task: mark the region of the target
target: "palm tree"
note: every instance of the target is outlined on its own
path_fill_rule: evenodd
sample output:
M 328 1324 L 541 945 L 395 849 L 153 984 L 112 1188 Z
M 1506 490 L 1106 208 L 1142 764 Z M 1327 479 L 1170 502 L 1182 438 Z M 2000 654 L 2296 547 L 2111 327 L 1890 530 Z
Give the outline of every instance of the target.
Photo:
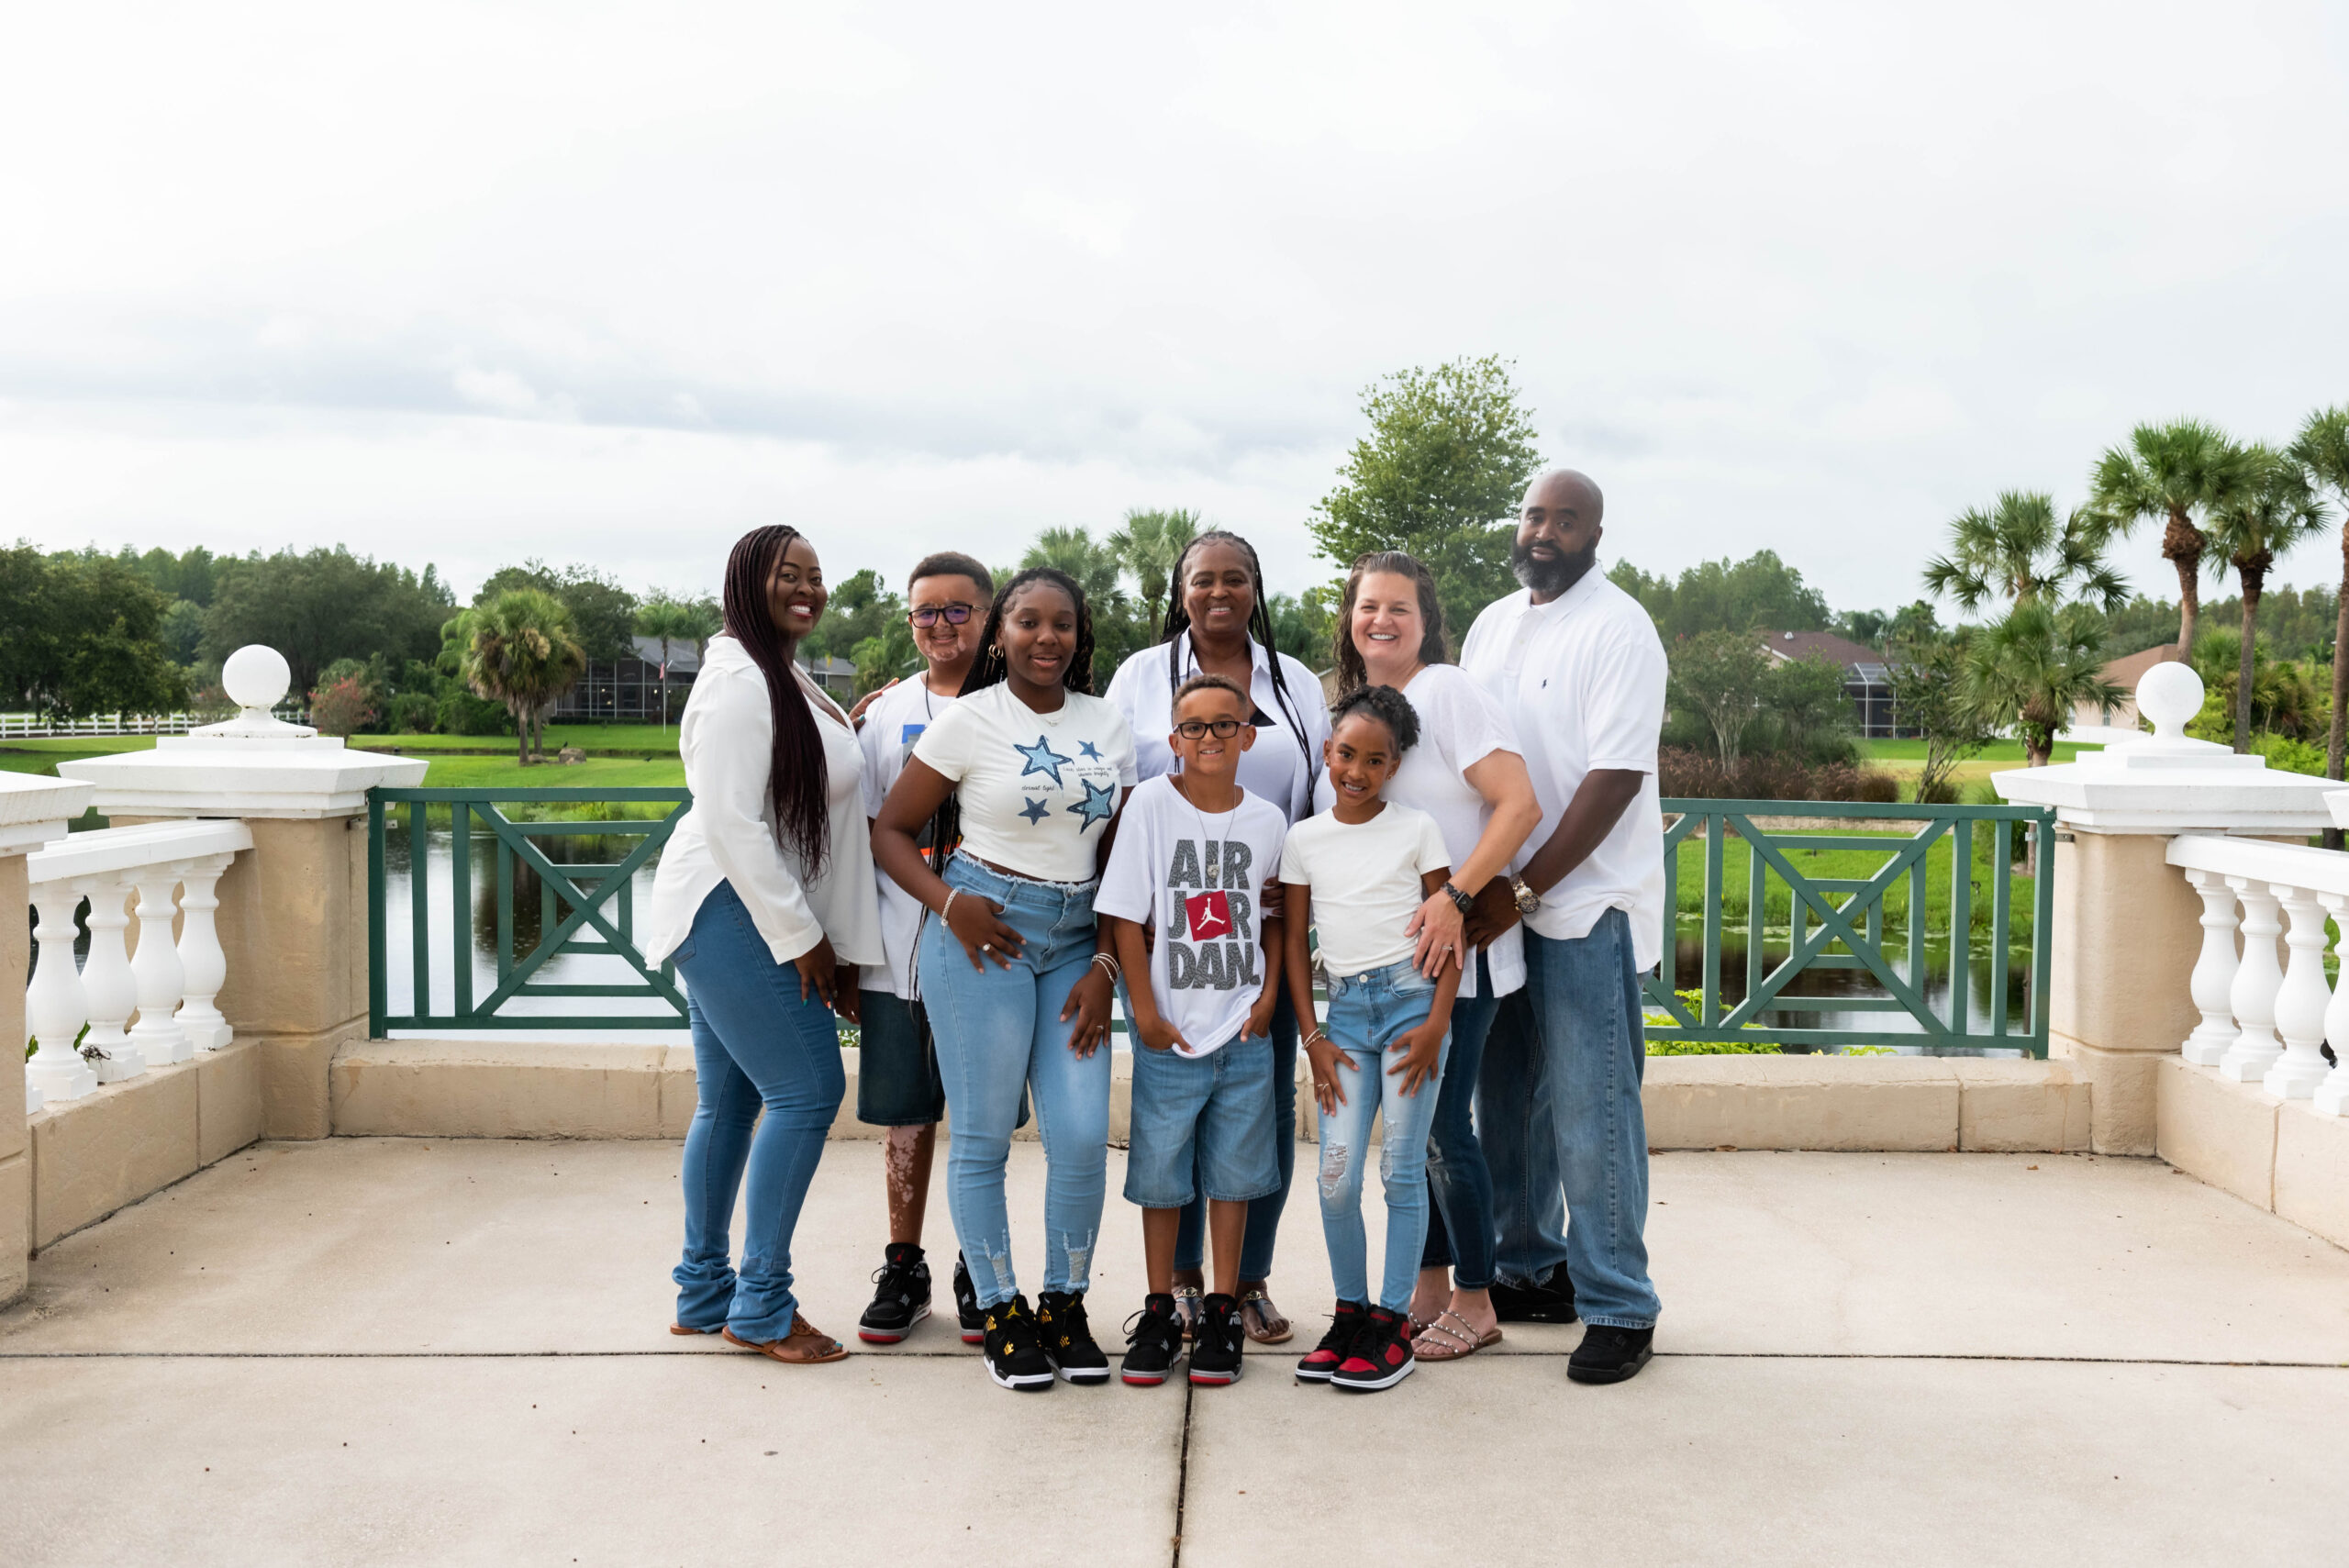
M 570 610 L 554 595 L 534 588 L 511 589 L 452 618 L 442 628 L 444 651 L 454 651 L 459 673 L 479 696 L 504 705 L 517 720 L 520 765 L 529 765 L 534 740 L 542 762 L 544 714 L 584 673 L 586 661 Z
M 2301 467 L 2312 488 L 2330 488 L 2342 503 L 2343 563 L 2332 673 L 2332 714 L 2329 735 L 2327 777 L 2338 780 L 2344 778 L 2344 707 L 2349 707 L 2349 662 L 2343 659 L 2342 649 L 2349 640 L 2349 405 L 2319 410 L 2310 415 L 2287 454 Z
M 1107 544 L 1095 541 L 1083 527 L 1054 527 L 1041 530 L 1022 559 L 1021 568 L 1050 567 L 1062 571 L 1076 581 L 1097 612 L 1125 602 L 1119 582 L 1121 563 L 1116 551 Z
M 1959 681 L 1960 700 L 1967 711 L 1985 723 L 2015 726 L 2032 768 L 2048 764 L 2054 738 L 2067 725 L 2077 705 L 2093 701 L 2109 713 L 2125 694 L 2102 678 L 2104 624 L 2095 607 L 2083 604 L 2054 606 L 2041 598 L 2018 603 L 2000 619 L 1966 639 Z
M 661 657 L 660 671 L 662 725 L 664 731 L 669 715 L 668 675 L 673 643 L 692 643 L 699 650 L 717 628 L 705 606 L 656 593 L 649 596 L 637 612 L 634 624 L 637 634 L 659 642 Z
M 2165 425 L 2140 425 L 2132 433 L 2129 446 L 2109 449 L 2093 472 L 2091 505 L 2124 535 L 2142 520 L 2156 517 L 2165 520 L 2162 553 L 2177 571 L 2181 595 L 2180 633 L 2172 658 L 2183 660 L 2193 642 L 2199 613 L 2199 573 L 2208 540 L 2194 520 L 2233 488 L 2242 466 L 2242 450 L 2216 428 L 2196 419 L 2180 418 Z
M 1184 550 L 1198 532 L 1200 520 L 1197 513 L 1181 508 L 1170 510 L 1129 509 L 1122 528 L 1108 536 L 1106 544 L 1138 584 L 1150 628 L 1153 633 L 1163 625 L 1170 592 L 1179 592 L 1179 585 L 1170 584 L 1171 575 Z
M 2234 708 L 2233 750 L 2240 754 L 2248 751 L 2253 706 L 2256 615 L 2266 576 L 2276 559 L 2321 530 L 2328 519 L 2302 466 L 2262 444 L 2244 449 L 2239 481 L 2210 507 L 2207 519 L 2207 539 L 2214 552 L 2214 575 L 2221 577 L 2230 564 L 2236 572 L 2241 584 L 2242 625 Z
M 1972 613 L 1986 601 L 2002 597 L 2012 603 L 2061 599 L 2073 593 L 2110 613 L 2126 606 L 2129 585 L 2103 558 L 2110 522 L 2096 512 L 2076 508 L 2059 525 L 2052 497 L 2044 493 L 2002 492 L 1991 510 L 1969 509 L 1950 523 L 1951 552 L 1929 562 L 1924 573 L 1925 585 Z

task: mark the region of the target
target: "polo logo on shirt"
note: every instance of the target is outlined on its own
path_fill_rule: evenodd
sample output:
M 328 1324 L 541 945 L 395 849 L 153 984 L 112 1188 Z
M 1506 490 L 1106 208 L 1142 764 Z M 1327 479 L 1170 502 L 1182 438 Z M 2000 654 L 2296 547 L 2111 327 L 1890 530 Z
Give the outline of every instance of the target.
M 1187 917 L 1190 940 L 1196 942 L 1228 938 L 1233 933 L 1230 898 L 1226 892 L 1216 891 L 1189 896 L 1183 901 Z

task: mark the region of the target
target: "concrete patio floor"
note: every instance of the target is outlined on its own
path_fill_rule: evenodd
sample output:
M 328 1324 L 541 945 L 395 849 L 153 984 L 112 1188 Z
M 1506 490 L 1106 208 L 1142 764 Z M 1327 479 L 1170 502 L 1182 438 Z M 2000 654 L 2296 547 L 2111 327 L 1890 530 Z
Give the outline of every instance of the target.
M 1675 1154 L 1657 1157 L 1650 1240 L 1666 1307 L 1656 1362 L 1627 1386 L 1583 1389 L 1564 1376 L 1579 1329 L 1512 1326 L 1503 1346 L 1364 1399 L 1294 1384 L 1288 1347 L 1257 1353 L 1234 1388 L 996 1390 L 941 1316 L 901 1348 L 795 1369 L 665 1334 L 677 1225 L 674 1144 L 336 1140 L 256 1146 L 40 1254 L 28 1300 L 0 1315 L 0 1563 L 84 1563 L 1386 1562 L 2073 1563 L 2343 1561 L 2349 1417 L 2349 1254 L 2155 1162 L 2041 1155 Z M 810 1318 L 850 1337 L 882 1235 L 879 1145 L 836 1142 L 818 1171 L 796 1260 Z M 1106 1345 L 1141 1294 L 1140 1230 L 1114 1151 L 1094 1314 Z M 1330 1292 L 1309 1180 L 1293 1200 L 1274 1289 L 1310 1342 Z M 1041 1153 L 1013 1152 L 1014 1226 L 1032 1286 Z M 951 1261 L 942 1186 L 935 1192 L 931 1239 Z

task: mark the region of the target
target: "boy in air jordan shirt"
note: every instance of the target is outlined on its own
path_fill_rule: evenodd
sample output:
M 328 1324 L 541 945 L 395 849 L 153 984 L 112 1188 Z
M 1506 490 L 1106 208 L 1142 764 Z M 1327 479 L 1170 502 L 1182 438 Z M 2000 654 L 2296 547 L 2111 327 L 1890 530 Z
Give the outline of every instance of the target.
M 1208 1201 L 1214 1277 L 1195 1333 L 1187 1375 L 1194 1385 L 1228 1385 L 1241 1375 L 1243 1338 L 1235 1295 L 1249 1202 L 1279 1187 L 1275 1139 L 1295 1133 L 1275 1126 L 1271 1022 L 1280 986 L 1281 925 L 1264 907 L 1265 889 L 1276 877 L 1287 819 L 1281 806 L 1246 793 L 1235 780 L 1240 757 L 1254 741 L 1251 699 L 1225 676 L 1201 673 L 1178 688 L 1168 742 L 1180 770 L 1142 783 L 1130 795 L 1094 906 L 1112 934 L 1123 971 L 1134 1064 L 1126 1198 L 1143 1208 L 1149 1296 L 1130 1326 L 1122 1380 L 1143 1387 L 1163 1383 L 1182 1353 L 1183 1329 L 1172 1292 L 1180 1210 L 1191 1201 L 1195 1158 Z

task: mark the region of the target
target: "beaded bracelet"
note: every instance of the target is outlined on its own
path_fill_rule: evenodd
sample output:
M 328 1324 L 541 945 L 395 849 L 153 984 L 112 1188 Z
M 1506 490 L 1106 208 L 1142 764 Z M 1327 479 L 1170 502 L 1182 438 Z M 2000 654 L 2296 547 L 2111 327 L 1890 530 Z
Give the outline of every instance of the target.
M 943 922 L 947 920 L 951 913 L 952 906 L 962 889 L 950 887 L 949 897 L 941 906 L 938 912 L 939 918 Z

